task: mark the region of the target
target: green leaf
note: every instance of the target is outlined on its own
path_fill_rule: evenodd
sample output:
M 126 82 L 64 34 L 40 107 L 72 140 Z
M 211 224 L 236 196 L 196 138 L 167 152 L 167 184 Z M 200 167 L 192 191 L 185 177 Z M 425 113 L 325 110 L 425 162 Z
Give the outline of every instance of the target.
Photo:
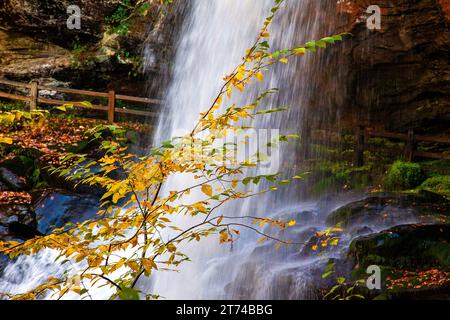
M 264 114 L 269 114 L 277 112 L 280 112 L 288 110 L 287 108 L 272 108 L 274 109 L 264 110 L 259 111 L 255 114 L 259 115 Z
M 140 300 L 139 294 L 137 290 L 133 289 L 134 288 L 121 287 L 121 289 L 119 293 L 121 300 Z

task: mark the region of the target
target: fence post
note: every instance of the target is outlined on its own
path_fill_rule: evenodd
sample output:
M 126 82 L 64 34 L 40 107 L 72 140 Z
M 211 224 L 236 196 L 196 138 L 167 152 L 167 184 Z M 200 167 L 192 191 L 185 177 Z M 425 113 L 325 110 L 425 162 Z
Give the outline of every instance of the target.
M 108 122 L 110 123 L 114 123 L 115 119 L 115 104 L 116 96 L 115 91 L 111 90 L 108 95 Z
M 365 138 L 365 128 L 363 125 L 359 125 L 356 131 L 356 148 L 355 161 L 354 165 L 361 168 L 364 164 L 364 158 Z
M 301 154 L 303 158 L 303 160 L 306 160 L 310 158 L 311 156 L 311 128 L 308 122 L 306 125 L 304 129 L 303 128 L 303 133 L 301 141 L 302 145 L 301 146 Z
M 414 157 L 415 139 L 414 131 L 411 128 L 408 132 L 408 137 L 406 145 L 405 154 L 405 160 L 408 162 L 412 162 Z
M 38 99 L 38 83 L 34 81 L 32 83 L 31 81 L 30 96 L 30 111 L 33 111 L 37 109 Z

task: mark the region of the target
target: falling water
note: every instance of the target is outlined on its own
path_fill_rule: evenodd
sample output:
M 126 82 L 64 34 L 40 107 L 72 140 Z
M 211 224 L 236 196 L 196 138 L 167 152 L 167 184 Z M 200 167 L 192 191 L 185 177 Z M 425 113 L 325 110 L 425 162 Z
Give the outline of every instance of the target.
M 160 121 L 154 143 L 190 130 L 202 111 L 208 107 L 222 84 L 222 78 L 238 64 L 246 49 L 252 45 L 264 20 L 273 4 L 273 0 L 189 0 L 190 12 L 185 22 L 178 46 L 172 83 L 168 91 L 165 115 Z M 305 254 L 299 254 L 303 248 L 281 249 L 275 252 L 273 243 L 256 246 L 257 237 L 253 234 L 244 232 L 232 249 L 228 246 L 219 246 L 216 239 L 210 239 L 194 246 L 184 248 L 192 260 L 182 265 L 179 273 L 157 273 L 155 280 L 143 279 L 138 285 L 144 292 L 157 293 L 170 299 L 181 298 L 195 299 L 200 298 L 309 298 L 313 289 L 311 284 L 315 279 L 318 261 Z M 270 106 L 290 108 L 287 112 L 265 116 L 255 122 L 256 128 L 277 129 L 282 133 L 301 133 L 306 126 L 314 125 L 319 127 L 335 121 L 339 74 L 329 54 L 315 54 L 292 60 L 288 66 L 278 65 L 266 78 L 268 83 L 236 99 L 241 103 L 252 101 L 261 90 L 276 87 L 280 89 L 280 93 L 269 101 Z M 306 242 L 317 230 L 322 229 L 323 213 L 331 208 L 322 208 L 320 203 L 303 201 L 301 189 L 297 186 L 292 186 L 262 198 L 242 202 L 223 208 L 228 214 L 239 215 L 251 214 L 286 219 L 296 218 L 300 223 L 288 233 L 274 234 L 280 237 Z M 272 30 L 273 48 L 285 48 L 337 32 L 335 25 L 335 0 L 286 0 L 285 7 L 275 21 Z M 55 252 L 45 251 L 36 256 L 20 258 L 6 267 L 0 280 L 0 291 L 19 293 L 28 290 L 48 277 L 61 275 L 64 271 L 54 265 Z M 302 153 L 298 145 L 282 147 L 279 169 L 289 177 L 303 170 L 299 165 Z M 166 191 L 179 188 L 190 183 L 190 176 L 177 176 L 171 178 Z M 94 289 L 93 298 L 109 298 L 110 292 Z M 179 223 L 190 223 L 184 220 Z
M 196 0 L 191 3 L 191 12 L 185 23 L 178 48 L 172 85 L 168 91 L 165 120 L 160 121 L 154 143 L 188 132 L 199 117 L 199 113 L 206 110 L 222 85 L 222 78 L 238 65 L 246 49 L 252 45 L 263 22 L 273 4 L 272 0 L 216 0 L 212 1 Z M 171 299 L 250 298 L 310 298 L 317 260 L 299 257 L 300 248 L 287 249 L 275 252 L 273 242 L 258 248 L 256 244 L 257 237 L 251 233 L 244 232 L 239 240 L 233 247 L 219 246 L 216 239 L 208 239 L 201 243 L 183 248 L 192 261 L 183 264 L 179 273 L 158 274 L 151 284 L 144 280 L 140 285 L 141 289 Z M 253 101 L 256 95 L 264 89 L 277 87 L 281 92 L 269 101 L 270 106 L 290 108 L 286 113 L 267 115 L 256 121 L 255 126 L 261 129 L 278 129 L 281 134 L 302 132 L 305 126 L 314 125 L 318 127 L 327 125 L 336 118 L 334 107 L 339 75 L 329 55 L 318 54 L 291 61 L 288 67 L 279 65 L 266 78 L 268 83 L 235 99 L 243 105 Z M 335 25 L 335 0 L 287 0 L 284 8 L 272 27 L 272 47 L 279 49 L 290 47 L 337 32 Z M 289 188 L 262 198 L 240 202 L 221 209 L 229 215 L 257 215 L 275 218 L 296 219 L 304 223 L 290 232 L 275 235 L 306 242 L 317 230 L 322 228 L 321 204 L 303 202 L 300 187 L 292 184 Z M 290 177 L 301 171 L 302 148 L 296 145 L 282 147 L 279 170 Z M 190 184 L 192 177 L 179 175 L 170 179 L 165 191 L 178 189 Z M 187 227 L 195 223 L 186 218 L 180 218 L 177 223 Z

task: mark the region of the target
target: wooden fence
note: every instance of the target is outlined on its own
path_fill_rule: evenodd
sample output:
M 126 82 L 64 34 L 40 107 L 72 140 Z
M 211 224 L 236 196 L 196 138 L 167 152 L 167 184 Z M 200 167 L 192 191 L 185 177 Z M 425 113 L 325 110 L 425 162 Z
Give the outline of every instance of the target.
M 410 129 L 407 133 L 397 133 L 378 130 L 360 125 L 356 131 L 356 141 L 355 164 L 357 166 L 364 166 L 364 150 L 375 151 L 386 151 L 386 149 L 371 147 L 368 146 L 368 139 L 373 138 L 385 138 L 405 142 L 404 150 L 394 150 L 393 153 L 398 153 L 403 151 L 404 159 L 409 162 L 412 162 L 416 157 L 443 160 L 450 160 L 450 154 L 417 150 L 417 144 L 420 142 L 426 142 L 450 145 L 450 136 L 424 135 L 416 134 L 414 130 Z
M 417 134 L 414 130 L 410 130 L 406 133 L 400 133 L 390 132 L 380 129 L 376 129 L 362 125 L 350 128 L 343 129 L 346 133 L 354 135 L 354 143 L 347 140 L 342 139 L 343 132 L 330 130 L 319 130 L 323 134 L 318 134 L 309 130 L 305 133 L 306 139 L 310 141 L 314 144 L 320 144 L 331 145 L 337 147 L 346 144 L 350 144 L 355 147 L 354 160 L 354 165 L 360 167 L 364 165 L 364 152 L 367 151 L 388 153 L 398 155 L 403 155 L 404 159 L 410 162 L 417 158 L 423 158 L 443 160 L 450 160 L 450 154 L 443 152 L 430 152 L 418 150 L 418 143 L 423 142 L 435 143 L 442 145 L 450 145 L 450 136 L 429 135 Z M 370 143 L 370 138 L 383 138 L 391 140 L 404 142 L 405 147 L 395 149 L 379 146 L 375 146 Z M 311 153 L 311 147 L 308 143 L 305 147 L 304 154 L 306 156 Z
M 52 105 L 58 105 L 69 104 L 77 107 L 103 111 L 107 112 L 108 116 L 108 121 L 112 124 L 116 119 L 116 114 L 128 114 L 147 117 L 155 117 L 158 113 L 149 111 L 118 108 L 116 104 L 117 100 L 146 104 L 147 105 L 159 105 L 161 104 L 160 100 L 138 97 L 116 94 L 116 91 L 102 92 L 97 92 L 93 91 L 54 87 L 40 85 L 36 82 L 24 83 L 2 79 L 0 79 L 0 84 L 15 88 L 28 89 L 29 91 L 28 96 L 8 93 L 0 91 L 0 98 L 5 98 L 18 101 L 23 101 L 29 103 L 30 110 L 35 110 L 39 104 Z M 52 91 L 61 93 L 101 98 L 106 98 L 108 102 L 108 105 L 87 105 L 81 101 L 67 101 L 45 98 L 39 96 L 39 91 L 41 90 Z
M 115 91 L 101 92 L 55 87 L 43 86 L 35 82 L 29 83 L 24 83 L 0 79 L 0 84 L 22 89 L 29 89 L 28 96 L 7 93 L 0 91 L 0 98 L 5 98 L 20 101 L 28 102 L 31 110 L 35 110 L 39 104 L 54 105 L 70 104 L 77 107 L 98 110 L 107 112 L 109 122 L 114 123 L 117 114 L 128 114 L 147 117 L 155 117 L 157 113 L 148 111 L 117 108 L 116 101 L 119 100 L 138 103 L 142 103 L 148 105 L 161 105 L 160 100 L 116 94 Z M 355 166 L 364 166 L 364 151 L 389 151 L 385 148 L 376 148 L 368 145 L 369 138 L 386 138 L 405 142 L 405 147 L 403 151 L 404 157 L 407 161 L 412 161 L 416 157 L 450 160 L 450 155 L 445 153 L 436 153 L 417 150 L 417 142 L 429 142 L 450 145 L 450 137 L 446 136 L 418 135 L 413 130 L 409 130 L 408 133 L 396 133 L 378 130 L 360 125 L 356 128 L 355 139 L 356 143 L 355 152 Z M 108 99 L 108 105 L 97 105 L 87 106 L 81 101 L 66 101 L 44 98 L 39 97 L 39 90 L 44 90 L 77 95 Z M 311 137 L 311 131 L 306 133 L 307 139 Z M 399 153 L 400 149 L 393 152 Z

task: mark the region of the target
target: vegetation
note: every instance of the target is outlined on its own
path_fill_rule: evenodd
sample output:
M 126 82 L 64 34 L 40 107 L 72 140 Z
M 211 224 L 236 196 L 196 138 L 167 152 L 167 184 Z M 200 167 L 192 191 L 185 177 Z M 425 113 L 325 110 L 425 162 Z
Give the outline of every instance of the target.
M 387 189 L 394 190 L 401 189 L 399 190 L 413 189 L 421 184 L 424 180 L 424 174 L 422 169 L 420 165 L 416 163 L 409 163 L 400 161 L 396 161 L 391 167 L 388 172 L 385 178 L 384 184 Z
M 28 292 L 15 296 L 5 293 L 9 297 L 15 299 L 34 299 L 50 293 L 53 297 L 60 298 L 71 292 L 85 298 L 89 297 L 89 288 L 99 286 L 109 286 L 114 292 L 111 298 L 137 299 L 143 296 L 138 290 L 139 280 L 144 276 L 148 277 L 158 271 L 174 271 L 189 258 L 181 249 L 186 242 L 198 241 L 215 234 L 221 244 L 232 243 L 238 239 L 242 229 L 250 230 L 260 235 L 260 243 L 275 239 L 277 247 L 299 243 L 273 237 L 261 228 L 269 225 L 274 228 L 285 229 L 297 225 L 295 220 L 286 221 L 274 220 L 250 215 L 242 218 L 217 214 L 218 209 L 231 201 L 252 197 L 276 190 L 286 185 L 288 181 L 280 179 L 278 174 L 250 176 L 248 170 L 258 165 L 264 156 L 259 153 L 241 161 L 235 159 L 237 144 L 217 143 L 228 134 L 247 132 L 252 119 L 261 115 L 286 110 L 281 108 L 265 109 L 263 104 L 267 97 L 276 93 L 274 89 L 262 92 L 252 104 L 244 106 L 232 105 L 229 100 L 235 91 L 245 92 L 250 84 L 263 81 L 265 73 L 276 63 L 287 64 L 291 58 L 315 51 L 342 40 L 342 35 L 333 36 L 285 50 L 270 52 L 269 29 L 275 15 L 279 11 L 284 0 L 276 0 L 273 8 L 253 46 L 248 50 L 241 63 L 225 78 L 225 82 L 210 107 L 204 112 L 189 134 L 163 142 L 161 146 L 152 148 L 150 154 L 141 157 L 128 151 L 120 138 L 123 131 L 101 140 L 102 157 L 97 160 L 88 159 L 84 154 L 68 154 L 61 159 L 62 164 L 53 168 L 53 173 L 89 185 L 99 185 L 107 190 L 102 199 L 102 208 L 95 219 L 57 229 L 48 235 L 21 242 L 0 242 L 0 251 L 12 258 L 22 255 L 35 254 L 45 249 L 57 250 L 60 255 L 55 263 L 65 264 L 71 260 L 80 265 L 80 269 L 68 267 L 61 277 L 50 277 L 47 282 Z M 168 178 L 179 173 L 192 176 L 193 184 L 181 190 L 163 190 Z M 321 246 L 337 244 L 336 237 L 324 232 L 321 236 Z M 192 226 L 182 230 L 176 222 L 176 216 L 189 217 Z M 275 145 L 297 138 L 294 134 L 275 138 L 270 144 Z M 272 185 L 264 190 L 251 191 L 250 184 L 258 185 L 262 181 L 267 181 Z M 191 192 L 202 196 L 201 200 L 192 203 Z M 158 298 L 158 293 L 144 295 L 146 299 Z M 122 129 L 110 127 L 114 132 Z M 124 17 L 121 12 L 117 17 Z
M 426 180 L 421 184 L 419 188 L 435 192 L 443 195 L 450 198 L 450 176 L 446 175 L 442 176 L 438 175 L 437 176 L 431 177 Z

